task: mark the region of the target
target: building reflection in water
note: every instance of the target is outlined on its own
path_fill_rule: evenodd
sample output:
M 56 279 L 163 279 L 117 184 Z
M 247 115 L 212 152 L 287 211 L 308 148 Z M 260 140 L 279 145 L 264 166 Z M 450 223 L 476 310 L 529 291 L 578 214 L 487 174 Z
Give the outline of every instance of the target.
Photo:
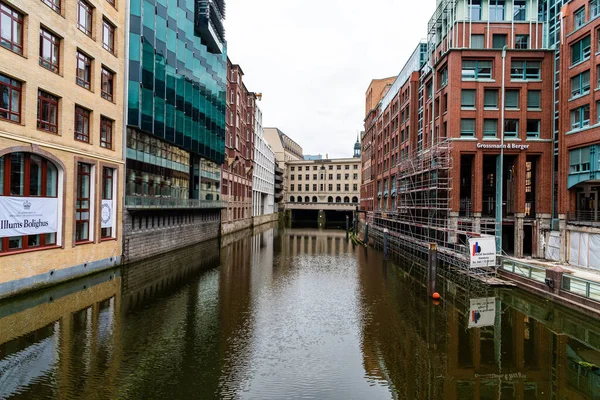
M 437 306 L 427 298 L 423 268 L 408 264 L 398 267 L 373 250 L 355 247 L 346 240 L 343 232 L 300 230 L 280 231 L 267 226 L 255 231 L 252 237 L 246 232 L 219 242 L 213 241 L 0 303 L 0 398 L 221 398 L 242 396 L 261 382 L 261 372 L 283 373 L 295 360 L 275 365 L 266 357 L 291 346 L 301 352 L 306 338 L 323 345 L 329 338 L 318 340 L 313 335 L 325 326 L 357 331 L 340 341 L 352 346 L 356 337 L 358 360 L 332 353 L 332 364 L 341 369 L 358 369 L 366 386 L 384 388 L 383 392 L 374 392 L 373 399 L 383 395 L 403 399 L 600 399 L 600 326 L 597 321 L 518 290 L 490 290 L 458 278 L 439 277 L 438 287 L 443 299 Z M 319 292 L 309 292 L 306 285 L 319 285 L 319 279 L 339 280 L 337 292 L 304 304 L 328 303 L 337 298 L 357 303 L 342 309 L 349 313 L 321 323 L 318 316 L 303 315 L 318 327 L 315 332 L 295 331 L 297 343 L 268 343 L 274 337 L 265 326 L 280 329 L 276 334 L 289 334 L 288 312 L 305 312 L 294 304 Z M 279 390 L 299 390 L 317 397 L 320 386 L 331 384 L 338 371 L 318 372 L 325 366 L 306 365 L 307 375 L 294 382 L 282 380 L 262 393 L 276 395 Z M 470 299 L 495 298 L 495 312 L 490 326 L 469 329 Z M 299 259 L 330 265 L 350 263 L 328 276 L 326 268 L 309 269 Z M 343 382 L 332 393 L 362 393 L 357 382 Z M 301 381 L 310 375 L 312 382 Z

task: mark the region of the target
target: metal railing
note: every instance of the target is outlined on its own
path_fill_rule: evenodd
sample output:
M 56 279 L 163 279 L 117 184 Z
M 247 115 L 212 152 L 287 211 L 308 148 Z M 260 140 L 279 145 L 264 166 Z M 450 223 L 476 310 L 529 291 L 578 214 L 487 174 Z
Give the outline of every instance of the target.
M 125 196 L 125 208 L 130 209 L 221 209 L 227 207 L 227 202 L 218 200 L 216 201 L 193 199 L 185 199 L 173 198 L 155 197 Z
M 546 273 L 546 268 L 537 266 L 530 264 L 520 262 L 516 260 L 510 259 L 502 258 L 501 263 L 501 267 L 503 270 L 517 274 L 533 280 L 539 282 L 545 283 Z
M 589 280 L 564 274 L 562 278 L 561 289 L 596 301 L 600 301 L 600 282 L 591 281 Z
M 588 225 L 600 223 L 600 211 L 579 211 L 571 212 L 568 213 L 567 218 L 568 222 L 572 222 L 584 224 L 590 224 Z

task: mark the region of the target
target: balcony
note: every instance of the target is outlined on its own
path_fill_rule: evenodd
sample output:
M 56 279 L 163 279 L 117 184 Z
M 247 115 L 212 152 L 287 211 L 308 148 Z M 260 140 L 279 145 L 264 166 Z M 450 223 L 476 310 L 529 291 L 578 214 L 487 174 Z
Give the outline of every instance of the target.
M 163 209 L 222 209 L 227 207 L 227 202 L 223 201 L 211 201 L 195 199 L 181 199 L 177 198 L 155 197 L 127 196 L 125 198 L 125 208 L 129 210 L 140 210 Z
M 600 211 L 583 211 L 579 210 L 574 212 L 569 212 L 567 216 L 567 220 L 569 224 L 577 225 L 590 226 L 600 227 Z
M 225 4 L 224 0 L 196 0 L 195 21 L 195 30 L 200 36 L 210 52 L 217 54 L 222 54 L 225 41 L 225 30 L 222 22 L 224 18 Z

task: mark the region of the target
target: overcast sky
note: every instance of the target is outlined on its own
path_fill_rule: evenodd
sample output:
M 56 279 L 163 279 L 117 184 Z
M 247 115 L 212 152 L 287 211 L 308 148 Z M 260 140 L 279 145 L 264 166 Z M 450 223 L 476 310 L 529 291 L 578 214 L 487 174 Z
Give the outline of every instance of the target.
M 240 64 L 245 74 L 244 81 L 248 90 L 263 93 L 263 101 L 258 103 L 263 113 L 263 126 L 277 127 L 302 146 L 305 154 L 327 154 L 331 157 L 351 156 L 357 133 L 362 130 L 364 115 L 364 96 L 371 79 L 396 76 L 420 40 L 426 37 L 427 23 L 435 8 L 435 0 L 228 0 L 225 25 L 228 44 L 228 55 L 234 64 Z

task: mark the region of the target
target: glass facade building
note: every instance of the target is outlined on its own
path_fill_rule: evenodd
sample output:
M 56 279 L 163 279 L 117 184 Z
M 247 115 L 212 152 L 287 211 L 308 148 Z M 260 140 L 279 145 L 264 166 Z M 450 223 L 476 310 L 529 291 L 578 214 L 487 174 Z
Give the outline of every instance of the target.
M 206 1 L 198 0 L 130 0 L 130 13 L 128 95 L 128 107 L 127 124 L 130 132 L 134 129 L 152 137 L 166 144 L 149 146 L 148 156 L 140 156 L 140 140 L 128 140 L 127 159 L 128 177 L 128 195 L 152 195 L 150 191 L 129 190 L 136 187 L 130 180 L 145 181 L 144 172 L 150 172 L 154 175 L 168 176 L 188 177 L 188 182 L 192 182 L 202 162 L 223 163 L 224 153 L 226 94 L 226 53 L 223 32 L 217 38 L 222 40 L 221 47 L 214 47 L 214 38 L 207 37 L 206 31 L 213 33 L 214 29 L 202 30 L 203 25 L 221 24 L 219 10 L 225 11 L 222 2 L 213 4 L 213 21 L 205 17 Z M 191 192 L 186 194 L 171 190 L 154 191 L 153 195 L 186 197 L 204 196 L 193 190 L 195 184 L 187 184 Z M 171 150 L 163 151 L 165 147 L 174 146 L 190 154 L 186 157 Z M 152 152 L 152 148 L 161 149 L 160 153 Z M 175 160 L 168 155 L 176 155 Z M 183 159 L 187 164 L 180 165 Z

